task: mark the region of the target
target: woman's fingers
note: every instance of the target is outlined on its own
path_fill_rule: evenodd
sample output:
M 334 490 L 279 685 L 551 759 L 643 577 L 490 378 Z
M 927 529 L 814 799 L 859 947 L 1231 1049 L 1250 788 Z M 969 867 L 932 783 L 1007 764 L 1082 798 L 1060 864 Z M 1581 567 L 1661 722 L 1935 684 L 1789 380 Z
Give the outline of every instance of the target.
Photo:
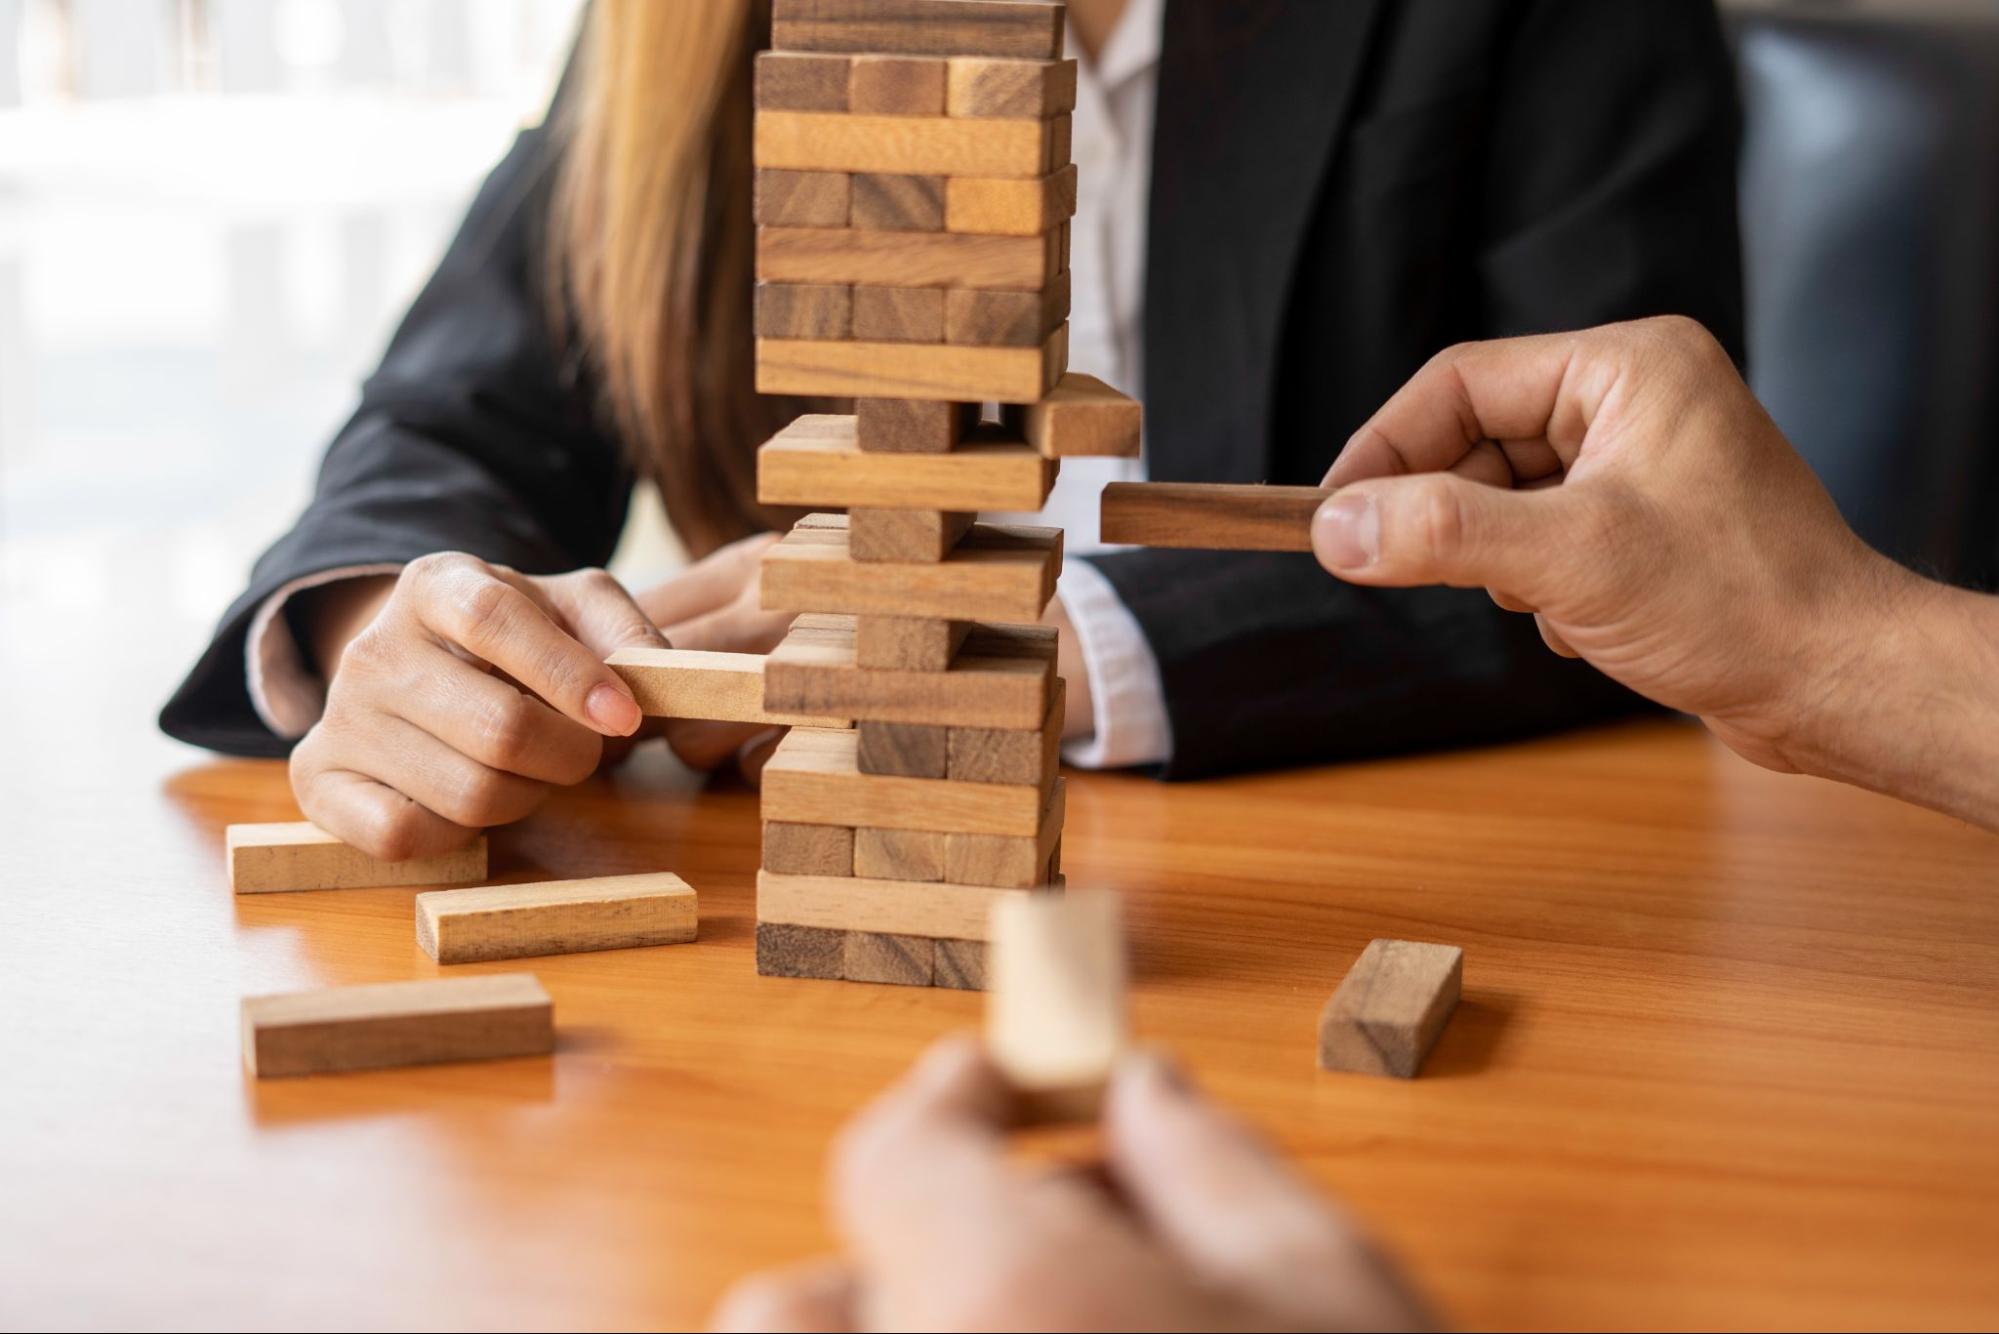
M 487 766 L 452 748 L 439 738 L 400 719 L 384 715 L 368 733 L 350 742 L 344 767 L 381 780 L 443 818 L 465 828 L 483 828 L 515 822 L 534 811 L 549 795 L 550 786 Z
M 754 1331 L 763 1334 L 802 1334 L 809 1331 L 849 1331 L 860 1327 L 857 1311 L 859 1292 L 857 1276 L 845 1261 L 828 1258 L 740 1281 L 725 1295 L 712 1318 L 711 1329 L 719 1332 Z
M 311 732 L 294 751 L 291 764 L 293 790 L 305 816 L 327 832 L 371 856 L 390 862 L 437 855 L 464 846 L 476 832 L 429 811 L 401 792 L 365 774 L 344 769 L 323 767 L 322 747 L 316 746 Z
M 763 551 L 777 539 L 774 534 L 765 533 L 741 539 L 715 551 L 675 577 L 639 596 L 638 603 L 657 625 L 673 626 L 721 609 L 737 598 L 756 576 Z
M 666 647 L 669 641 L 618 580 L 601 569 L 587 569 L 539 581 L 539 589 L 557 611 L 566 628 L 581 643 L 602 658 L 626 647 Z
M 572 721 L 508 683 L 489 676 L 433 644 L 414 646 L 400 686 L 383 700 L 386 711 L 435 736 L 455 750 L 484 765 L 529 779 L 565 786 L 580 782 L 595 772 L 603 756 L 605 740 L 599 733 Z
M 663 732 L 670 747 L 681 760 L 691 768 L 705 772 L 713 770 L 727 761 L 767 729 L 763 724 L 684 719 L 672 719 L 665 722 Z

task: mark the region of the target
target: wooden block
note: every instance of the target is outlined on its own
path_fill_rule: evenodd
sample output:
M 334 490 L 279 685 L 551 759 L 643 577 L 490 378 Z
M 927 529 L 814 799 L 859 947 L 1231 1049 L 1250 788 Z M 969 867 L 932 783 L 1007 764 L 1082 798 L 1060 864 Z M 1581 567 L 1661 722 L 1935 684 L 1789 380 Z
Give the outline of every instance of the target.
M 855 418 L 806 416 L 786 427 L 760 449 L 758 459 L 758 498 L 769 505 L 1028 511 L 1040 509 L 1054 483 L 1055 466 L 1023 442 L 1010 441 L 984 431 L 949 453 L 864 452 L 858 447 Z
M 943 341 L 945 329 L 945 293 L 939 289 L 861 286 L 851 289 L 853 296 L 852 338 L 884 342 L 937 343 Z
M 754 221 L 761 226 L 797 228 L 843 228 L 849 225 L 852 208 L 852 177 L 845 173 L 761 169 L 756 172 L 754 190 Z
M 1059 273 L 1040 291 L 995 291 L 954 288 L 945 293 L 944 340 L 957 345 L 1029 347 L 1038 346 L 1066 321 L 1070 312 L 1071 282 L 1068 273 Z M 1063 383 L 1076 377 L 1072 374 L 1063 377 Z
M 784 169 L 1012 179 L 1047 176 L 1068 162 L 1064 134 L 1067 117 L 1044 120 L 964 119 L 767 110 L 755 113 L 753 152 L 756 166 Z
M 418 1064 L 547 1054 L 554 1049 L 553 1008 L 548 994 L 530 973 L 511 973 L 354 986 L 245 998 L 241 1007 L 245 1060 L 253 1075 L 263 1078 Z
M 806 825 L 767 821 L 763 823 L 762 862 L 765 868 L 779 873 L 823 876 L 848 876 L 854 874 L 855 831 L 850 828 L 826 825 Z
M 853 52 L 888 52 L 940 55 L 966 54 L 1027 59 L 1056 59 L 1062 55 L 1065 6 L 1048 0 L 775 0 L 772 29 L 774 44 L 778 49 Z
M 1310 552 L 1312 516 L 1333 492 L 1316 487 L 1179 483 L 1109 483 L 1101 498 L 1102 535 L 1104 542 L 1190 549 Z
M 946 110 L 947 63 L 942 59 L 897 55 L 862 54 L 852 57 L 846 106 L 842 108 L 796 108 L 801 109 L 847 110 L 857 114 L 896 116 L 943 116 Z
M 416 895 L 417 943 L 440 965 L 686 943 L 697 939 L 698 901 L 695 891 L 677 875 L 665 872 L 585 879 L 436 891 Z
M 845 339 L 855 335 L 853 288 L 836 285 L 803 285 L 758 283 L 755 295 L 755 331 L 758 336 L 793 339 Z
M 760 921 L 756 929 L 756 963 L 758 975 L 765 976 L 829 980 L 841 980 L 844 975 L 846 931 L 841 930 Z
M 979 424 L 980 404 L 922 400 L 861 398 L 856 402 L 854 437 L 861 451 L 873 453 L 944 453 L 956 447 Z
M 1051 883 L 1050 863 L 1059 844 L 1066 819 L 1066 780 L 1056 777 L 1048 793 L 1039 831 L 1032 837 L 955 833 L 946 836 L 944 879 L 958 883 L 1010 888 L 1030 888 Z
M 1463 952 L 1459 947 L 1381 939 L 1371 940 L 1322 1010 L 1319 1021 L 1318 1063 L 1321 1069 L 1414 1078 L 1460 999 Z
M 1042 291 L 1061 271 L 1059 228 L 1037 236 L 961 234 L 923 228 L 934 220 L 941 227 L 941 197 L 935 214 L 928 212 L 926 177 L 859 174 L 852 178 L 851 226 L 827 228 L 762 227 L 757 234 L 757 278 L 766 282 Z
M 857 877 L 829 878 L 781 875 L 764 870 L 758 873 L 757 910 L 759 923 L 839 931 L 856 930 L 941 939 L 982 940 L 987 938 L 989 914 L 995 902 L 1028 897 L 1034 891 Z
M 932 986 L 963 990 L 984 990 L 986 970 L 986 943 L 979 940 L 959 940 L 937 939 L 934 943 Z
M 836 530 L 796 530 L 766 550 L 762 558 L 760 595 L 764 609 L 947 619 L 978 618 L 999 622 L 1037 621 L 1051 598 L 1062 563 L 1061 530 L 975 524 L 943 561 L 902 564 L 862 563 L 850 558 L 846 533 Z M 1035 726 L 1038 715 L 1016 726 Z M 895 456 L 914 460 L 931 456 Z
M 848 931 L 844 942 L 843 975 L 847 981 L 897 985 L 928 986 L 933 982 L 934 946 L 928 937 L 857 931 Z
M 1045 787 L 1058 769 L 1066 706 L 1066 682 L 1057 677 L 1048 712 L 1038 727 L 1030 729 L 952 728 L 948 746 L 947 777 L 959 781 L 1029 784 Z
M 857 738 L 853 732 L 795 728 L 786 734 L 764 769 L 762 810 L 766 819 L 809 824 L 1020 835 L 1036 834 L 1042 805 L 1040 793 L 1034 788 L 862 774 L 857 764 Z
M 864 828 L 856 830 L 854 874 L 866 878 L 927 882 L 945 880 L 946 840 L 949 836 L 938 832 Z
M 1065 114 L 1042 122 L 1049 130 L 1049 145 L 1047 155 L 1050 171 L 1071 163 L 1073 140 L 1073 117 Z M 1063 250 L 1064 256 L 1063 267 L 1067 264 L 1067 244 L 1065 236 Z
M 1077 103 L 1078 65 L 1075 60 L 1023 60 L 963 57 L 948 61 L 946 111 L 955 117 L 1042 119 L 1073 112 Z
M 911 510 L 858 507 L 849 512 L 849 551 L 852 559 L 866 563 L 932 563 L 943 560 L 954 549 L 976 519 L 976 513 L 964 511 Z
M 645 715 L 782 726 L 840 727 L 847 721 L 816 715 L 790 715 L 768 711 L 763 707 L 766 655 L 636 647 L 617 650 L 605 662 L 629 686 Z
M 757 381 L 759 393 L 810 397 L 932 399 L 965 402 L 1025 403 L 1038 401 L 1057 383 L 1067 364 L 1067 324 L 1039 348 L 1004 348 L 864 342 L 758 339 L 757 344 Z M 1038 509 L 1037 505 L 1000 508 Z
M 1044 177 L 1025 179 L 1007 179 L 958 176 L 946 180 L 945 225 L 950 232 L 972 234 L 1039 236 L 1057 228 L 1073 217 L 1077 206 L 1078 172 L 1074 164 L 1060 167 Z
M 858 668 L 924 672 L 942 672 L 948 670 L 969 632 L 970 622 L 920 618 L 863 616 L 856 618 L 854 661 Z M 1059 677 L 1055 688 L 1062 688 Z
M 841 112 L 849 110 L 850 61 L 846 56 L 767 51 L 758 53 L 755 64 L 754 101 L 757 108 L 790 111 Z
M 306 890 L 388 887 L 468 883 L 486 878 L 488 843 L 483 833 L 458 850 L 431 857 L 389 862 L 373 858 L 308 822 L 228 825 L 225 834 L 226 859 L 232 890 L 239 894 Z
M 1084 1119 L 1096 1116 L 1105 1084 L 1127 1043 L 1125 947 L 1120 899 L 1102 890 L 1026 895 L 996 903 L 989 933 L 986 1043 L 990 1056 L 1020 1096 L 1024 1121 Z
M 847 225 L 859 229 L 874 229 L 904 232 L 942 232 L 944 219 L 945 182 L 941 177 L 861 173 L 853 176 L 853 198 Z
M 857 724 L 857 763 L 862 773 L 941 779 L 946 777 L 949 728 L 932 724 L 870 722 Z M 856 874 L 872 874 L 865 870 Z
M 871 721 L 923 723 L 949 727 L 1023 725 L 1024 719 L 1044 716 L 1055 684 L 1053 637 L 1024 644 L 1002 640 L 991 627 L 975 627 L 946 671 L 932 672 L 858 668 L 853 637 L 816 639 L 793 633 L 773 654 L 769 683 L 774 701 L 838 699 Z M 1033 630 L 1048 634 L 1046 627 L 1018 627 L 1020 631 Z
M 1142 405 L 1091 376 L 1069 372 L 1039 404 L 1005 408 L 1003 416 L 1009 431 L 1025 440 L 1048 457 L 1100 456 L 1137 457 L 1141 451 Z

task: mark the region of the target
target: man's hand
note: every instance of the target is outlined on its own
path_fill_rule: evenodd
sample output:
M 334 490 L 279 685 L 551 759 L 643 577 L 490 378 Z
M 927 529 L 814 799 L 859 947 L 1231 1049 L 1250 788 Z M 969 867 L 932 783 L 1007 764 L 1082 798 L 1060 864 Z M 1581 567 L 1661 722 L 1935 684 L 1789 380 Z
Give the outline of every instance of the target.
M 1246 1129 L 1187 1088 L 1161 1059 L 1146 1054 L 1128 1060 L 1115 1079 L 1106 1111 L 1107 1178 L 1020 1166 L 1007 1158 L 1008 1090 L 973 1041 L 953 1039 L 932 1050 L 909 1077 L 855 1121 L 837 1147 L 832 1178 L 835 1216 L 849 1247 L 847 1257 L 749 1281 L 735 1289 L 715 1315 L 717 1328 L 748 1330 L 859 1329 L 1413 1329 L 1429 1325 L 1422 1309 L 1338 1210 L 1326 1203 Z

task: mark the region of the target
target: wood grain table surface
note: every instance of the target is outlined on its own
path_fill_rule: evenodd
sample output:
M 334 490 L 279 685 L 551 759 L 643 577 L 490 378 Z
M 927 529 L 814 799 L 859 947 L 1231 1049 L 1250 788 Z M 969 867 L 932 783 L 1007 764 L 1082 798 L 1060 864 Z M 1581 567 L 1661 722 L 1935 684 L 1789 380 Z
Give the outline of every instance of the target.
M 1657 720 L 1514 747 L 1184 785 L 1072 774 L 1064 865 L 1071 881 L 1128 895 L 1136 965 L 1135 1023 L 1355 1208 L 1456 1322 L 1475 1327 L 1988 1327 L 1999 1322 L 1999 838 L 1866 794 L 1753 770 L 1685 724 Z M 534 970 L 555 997 L 561 1040 L 554 1058 L 256 1083 L 241 1068 L 236 1005 L 246 993 L 436 975 L 413 939 L 412 889 L 231 897 L 220 854 L 226 823 L 296 818 L 281 764 L 214 760 L 158 737 L 150 718 L 192 649 L 91 614 L 8 615 L 0 613 L 0 1323 L 38 1327 L 613 1327 L 697 1325 L 733 1277 L 825 1248 L 821 1161 L 834 1129 L 936 1036 L 978 1021 L 976 994 L 757 978 L 751 961 L 757 798 L 742 787 L 700 787 L 658 755 L 567 793 L 495 842 L 496 878 L 514 880 L 673 869 L 702 894 L 702 939 L 694 945 L 471 967 Z M 1321 1074 L 1312 1066 L 1315 1013 L 1364 943 L 1381 935 L 1463 946 L 1465 1001 L 1419 1080 Z

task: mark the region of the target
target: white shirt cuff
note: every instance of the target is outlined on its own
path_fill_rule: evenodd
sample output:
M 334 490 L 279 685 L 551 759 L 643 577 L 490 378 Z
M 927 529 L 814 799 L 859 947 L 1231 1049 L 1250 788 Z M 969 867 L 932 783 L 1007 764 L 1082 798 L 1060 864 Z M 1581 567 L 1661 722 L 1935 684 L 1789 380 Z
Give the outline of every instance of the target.
M 250 623 L 246 640 L 246 666 L 249 695 L 259 717 L 274 734 L 285 740 L 297 739 L 310 729 L 323 713 L 327 689 L 325 679 L 307 670 L 304 658 L 282 611 L 289 599 L 302 591 L 351 578 L 400 573 L 400 564 L 388 563 L 337 568 L 292 580 L 262 602 Z
M 1063 754 L 1070 764 L 1085 768 L 1112 768 L 1161 763 L 1171 756 L 1171 727 L 1157 660 L 1143 631 L 1106 576 L 1087 561 L 1067 562 L 1057 586 L 1089 675 L 1093 704 L 1094 735 L 1066 743 Z

